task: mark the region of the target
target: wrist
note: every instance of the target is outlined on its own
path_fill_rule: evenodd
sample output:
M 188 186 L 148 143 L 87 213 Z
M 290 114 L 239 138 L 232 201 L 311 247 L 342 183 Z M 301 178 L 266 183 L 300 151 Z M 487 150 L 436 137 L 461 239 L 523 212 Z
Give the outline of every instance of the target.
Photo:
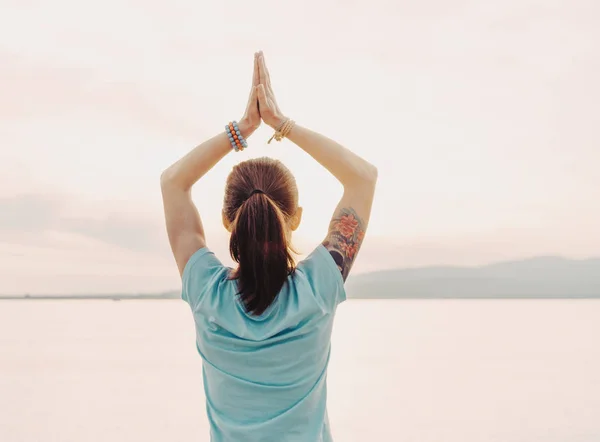
M 243 119 L 238 123 L 238 127 L 242 136 L 246 139 L 247 139 L 254 133 L 257 128 L 258 127 L 253 127 L 247 120 Z
M 274 119 L 274 120 L 270 122 L 269 126 L 274 130 L 277 130 L 281 128 L 284 122 L 288 120 L 288 118 L 284 116 L 279 116 Z

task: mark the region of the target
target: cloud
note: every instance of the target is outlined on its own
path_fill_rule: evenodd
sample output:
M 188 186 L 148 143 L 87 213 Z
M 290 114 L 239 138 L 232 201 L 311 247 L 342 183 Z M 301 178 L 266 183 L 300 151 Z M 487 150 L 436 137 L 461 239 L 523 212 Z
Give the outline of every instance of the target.
M 59 224 L 60 216 L 60 212 L 63 206 L 63 202 L 59 198 L 50 196 L 30 194 L 4 198 L 0 198 L 0 229 L 10 232 L 19 231 L 37 231 L 51 229 L 55 227 Z
M 85 204 L 69 196 L 34 194 L 26 194 L 7 198 L 0 198 L 0 241 L 6 242 L 29 243 L 37 242 L 48 232 L 57 232 L 77 235 L 133 251 L 147 253 L 163 253 L 168 250 L 164 228 L 157 218 L 146 216 L 134 207 L 128 209 L 109 203 L 98 204 L 94 209 L 86 208 Z
M 131 81 L 126 77 L 119 78 L 117 73 L 98 72 L 88 67 L 73 67 L 59 62 L 40 59 L 33 59 L 0 51 L 0 83 L 10 85 L 3 94 L 0 104 L 0 116 L 5 121 L 19 119 L 28 121 L 36 117 L 67 115 L 84 112 L 92 112 L 117 121 L 126 120 L 130 122 L 176 135 L 196 134 L 196 123 L 183 112 L 176 112 L 177 107 L 161 106 L 156 102 L 156 95 L 163 96 L 166 92 L 155 87 L 149 95 L 139 83 Z M 171 99 L 176 101 L 177 95 L 170 91 Z
M 143 252 L 154 252 L 165 250 L 166 240 L 166 234 L 164 234 L 164 227 L 157 222 L 145 218 L 130 216 L 122 213 L 112 212 L 99 219 L 92 219 L 83 217 L 64 219 L 61 224 L 61 228 L 72 233 L 76 233 L 102 241 L 106 243 L 115 245 L 132 250 Z

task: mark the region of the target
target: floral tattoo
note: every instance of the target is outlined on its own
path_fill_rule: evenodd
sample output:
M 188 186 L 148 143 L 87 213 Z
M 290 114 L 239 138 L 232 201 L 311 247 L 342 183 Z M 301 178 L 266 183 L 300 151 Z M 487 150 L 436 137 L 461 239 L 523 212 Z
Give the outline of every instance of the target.
M 329 251 L 342 274 L 344 280 L 346 280 L 354 260 L 362 243 L 365 233 L 365 227 L 363 222 L 352 208 L 342 208 L 331 221 L 328 236 L 323 244 Z

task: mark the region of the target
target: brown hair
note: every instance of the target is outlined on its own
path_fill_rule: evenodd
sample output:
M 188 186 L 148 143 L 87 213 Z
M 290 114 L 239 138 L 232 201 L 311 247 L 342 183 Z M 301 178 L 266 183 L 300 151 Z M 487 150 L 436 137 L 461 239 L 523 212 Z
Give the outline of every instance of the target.
M 256 315 L 262 314 L 273 302 L 294 268 L 294 261 L 291 255 L 292 248 L 288 240 L 287 224 L 298 208 L 298 193 L 295 179 L 287 167 L 277 160 L 265 157 L 242 162 L 235 166 L 227 178 L 224 201 L 223 214 L 231 225 L 230 254 L 239 265 L 230 278 L 238 280 L 238 293 L 247 311 Z

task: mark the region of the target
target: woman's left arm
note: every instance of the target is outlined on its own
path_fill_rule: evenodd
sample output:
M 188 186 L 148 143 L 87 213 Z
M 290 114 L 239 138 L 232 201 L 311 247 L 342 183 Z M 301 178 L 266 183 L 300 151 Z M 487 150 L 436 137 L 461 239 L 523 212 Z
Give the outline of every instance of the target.
M 201 144 L 164 171 L 161 176 L 161 187 L 166 225 L 171 248 L 181 275 L 189 259 L 197 250 L 206 246 L 205 236 L 199 213 L 191 198 L 191 189 L 194 184 L 219 162 L 232 149 L 227 133 L 224 131 Z M 261 120 L 258 108 L 257 93 L 257 87 L 259 83 L 257 57 L 255 53 L 253 83 L 246 111 L 238 126 L 243 137 L 247 139 L 259 126 Z

